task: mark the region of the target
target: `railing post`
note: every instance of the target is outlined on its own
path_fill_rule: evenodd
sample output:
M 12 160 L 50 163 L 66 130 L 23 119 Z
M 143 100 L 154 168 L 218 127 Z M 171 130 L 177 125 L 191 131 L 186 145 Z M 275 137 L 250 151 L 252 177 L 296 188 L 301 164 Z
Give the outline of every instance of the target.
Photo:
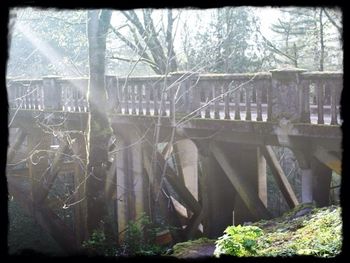
M 59 110 L 61 110 L 62 106 L 62 96 L 61 92 L 62 90 L 61 85 L 57 81 L 61 78 L 57 76 L 45 76 L 47 77 L 43 77 L 43 99 L 44 109 Z
M 175 107 L 176 113 L 188 114 L 192 112 L 200 107 L 200 92 L 198 87 L 196 87 L 196 83 L 198 79 L 198 73 L 188 72 L 175 72 L 170 74 L 172 79 L 171 83 L 178 82 L 178 85 L 174 85 L 176 86 L 171 88 L 174 89 L 174 94 L 177 94 L 175 98 Z
M 107 93 L 108 109 L 110 111 L 116 110 L 117 106 L 117 80 L 115 76 L 106 75 L 105 77 L 106 89 Z
M 292 122 L 299 122 L 301 119 L 300 102 L 300 74 L 306 70 L 295 68 L 289 68 L 287 69 L 281 69 L 271 70 L 272 77 L 271 98 L 269 101 L 271 109 L 271 121 L 277 121 L 284 118 Z

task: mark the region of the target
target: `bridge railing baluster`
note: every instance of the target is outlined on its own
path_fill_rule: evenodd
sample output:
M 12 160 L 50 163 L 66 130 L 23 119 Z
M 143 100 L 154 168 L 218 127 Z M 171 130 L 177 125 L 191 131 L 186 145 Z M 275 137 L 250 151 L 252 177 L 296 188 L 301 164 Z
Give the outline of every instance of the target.
M 62 108 L 61 96 L 61 92 L 62 86 L 61 88 L 61 83 L 58 82 L 58 79 L 60 79 L 60 77 L 54 76 L 43 77 L 43 87 L 44 105 L 44 109 L 61 110 Z
M 143 82 L 139 82 L 137 85 L 137 91 L 138 107 L 138 115 L 143 115 L 143 103 L 144 95 L 143 97 L 144 91 L 143 93 L 144 87 L 142 83 Z
M 267 88 L 266 92 L 267 96 L 267 121 L 272 121 L 272 80 L 268 80 L 270 81 L 267 81 Z
M 250 84 L 246 84 L 244 91 L 245 89 L 245 103 L 246 117 L 245 119 L 250 121 L 251 119 L 251 98 L 252 100 L 251 96 L 252 94 L 251 89 L 252 91 L 252 86 Z
M 214 103 L 214 119 L 220 119 L 220 112 L 219 105 L 221 98 L 222 97 L 220 97 L 222 93 L 221 90 L 221 86 L 219 81 L 213 81 L 212 84 L 212 89 L 213 97 L 215 98 Z
M 152 87 L 150 82 L 149 81 L 145 81 L 145 86 L 144 84 L 145 92 L 145 106 L 146 110 L 145 114 L 148 115 L 150 115 L 150 99 L 151 91 Z
M 318 118 L 317 123 L 320 124 L 324 124 L 324 87 L 324 82 L 319 80 L 318 80 L 316 85 L 317 101 L 317 116 Z
M 225 119 L 231 119 L 230 114 L 230 95 L 229 91 L 230 87 L 230 83 L 229 82 L 225 82 L 224 89 L 225 94 L 224 97 L 224 105 Z
M 120 80 L 120 78 L 116 77 L 115 80 L 115 87 L 116 91 L 115 95 L 116 95 L 115 109 L 116 113 L 122 113 L 122 84 Z
M 339 78 L 333 82 L 329 83 L 332 85 L 331 88 L 331 125 L 337 125 L 338 123 L 338 114 L 339 108 L 338 110 L 339 103 L 340 93 L 342 85 L 342 79 Z
M 131 113 L 132 115 L 136 115 L 136 104 L 135 97 L 136 93 L 135 95 L 136 84 L 134 83 L 133 82 L 130 86 L 131 90 L 130 88 L 131 96 L 131 107 L 132 111 Z
M 299 98 L 301 110 L 301 122 L 306 123 L 310 123 L 311 121 L 310 116 L 311 118 L 310 109 L 310 81 L 308 80 L 301 80 L 300 85 L 300 98 Z
M 262 96 L 264 84 L 264 80 L 258 80 L 260 81 L 256 82 L 255 92 L 256 104 L 256 112 L 257 114 L 256 121 L 262 121 Z
M 159 83 L 159 91 L 160 93 L 161 113 L 162 116 L 167 116 L 167 112 L 166 103 L 168 95 L 166 91 L 166 87 L 163 86 L 167 84 L 165 84 L 163 78 Z
M 241 87 L 238 87 L 242 84 L 238 81 L 235 81 L 235 87 L 236 91 L 234 93 L 235 99 L 235 103 L 234 107 L 235 111 L 234 119 L 237 120 L 241 120 L 240 112 L 240 108 L 241 92 Z
M 127 77 L 128 82 L 125 86 L 125 77 L 106 76 L 109 109 L 123 114 L 154 115 L 172 116 L 176 113 L 186 114 L 195 113 L 190 118 L 212 118 L 212 113 L 214 119 L 230 119 L 241 120 L 240 114 L 245 112 L 245 120 L 264 121 L 267 114 L 267 121 L 275 121 L 283 117 L 294 122 L 338 125 L 339 121 L 339 101 L 342 88 L 342 72 L 305 72 L 299 69 L 283 69 L 260 74 L 200 74 L 189 72 L 176 72 L 169 75 L 165 93 L 162 95 L 164 83 L 164 76 L 136 77 Z M 41 80 L 14 80 L 8 79 L 8 92 L 10 108 L 15 108 L 20 106 L 24 109 L 39 110 L 46 109 L 83 112 L 87 110 L 86 90 L 88 79 L 59 79 L 55 76 L 45 77 Z M 282 98 L 279 92 L 283 92 Z M 198 111 L 198 107 L 204 107 Z M 231 107 L 233 112 L 231 117 Z M 174 81 L 178 82 L 173 85 Z
M 159 107 L 158 100 L 159 94 L 158 96 L 159 92 L 158 85 L 155 83 L 153 83 L 152 88 L 153 93 L 152 95 L 154 96 L 152 96 L 154 108 L 154 114 L 153 114 L 154 116 L 159 115 Z
M 124 114 L 130 114 L 129 111 L 129 96 L 130 86 L 127 82 L 127 84 L 123 86 L 124 100 Z

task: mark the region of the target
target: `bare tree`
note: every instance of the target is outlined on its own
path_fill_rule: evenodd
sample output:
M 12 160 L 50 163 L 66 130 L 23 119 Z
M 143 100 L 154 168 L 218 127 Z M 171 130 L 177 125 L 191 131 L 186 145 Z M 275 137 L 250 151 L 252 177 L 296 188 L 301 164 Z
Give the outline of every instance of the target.
M 135 10 L 123 11 L 121 12 L 127 20 L 127 26 L 132 34 L 133 40 L 130 40 L 116 29 L 112 27 L 114 34 L 131 49 L 137 53 L 141 58 L 140 61 L 145 63 L 150 66 L 153 71 L 158 74 L 164 74 L 168 69 L 168 72 L 172 72 L 176 71 L 178 67 L 173 42 L 173 28 L 174 22 L 179 16 L 173 17 L 173 11 L 170 9 L 167 10 L 167 27 L 161 33 L 162 29 L 156 26 L 152 17 L 153 9 L 142 9 L 142 20 L 138 15 Z M 114 56 L 112 58 L 121 60 L 134 62 L 132 60 Z M 165 43 L 162 42 L 162 33 L 165 40 Z M 167 65 L 169 62 L 169 68 Z

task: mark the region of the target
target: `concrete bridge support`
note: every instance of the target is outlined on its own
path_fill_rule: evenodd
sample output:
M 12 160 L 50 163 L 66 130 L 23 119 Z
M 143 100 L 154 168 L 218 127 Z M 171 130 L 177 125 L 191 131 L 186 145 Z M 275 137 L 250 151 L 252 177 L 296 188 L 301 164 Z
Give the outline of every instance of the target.
M 312 154 L 312 150 L 307 150 L 303 153 L 299 150 L 293 150 L 293 151 L 297 159 L 301 172 L 301 202 L 304 203 L 315 202 L 317 206 L 321 207 L 329 205 L 330 197 L 330 187 L 332 175 L 332 170 L 326 165 L 320 161 Z
M 116 152 L 115 157 L 115 171 L 111 170 L 112 174 L 109 178 L 108 184 L 113 184 L 110 186 L 116 190 L 112 195 L 116 203 L 117 216 L 118 220 L 118 232 L 125 230 L 129 221 L 135 221 L 141 216 L 143 212 L 147 211 L 148 204 L 146 203 L 148 199 L 147 187 L 146 185 L 147 181 L 143 166 L 142 145 L 140 138 L 135 132 L 126 133 L 119 129 L 117 137 L 117 145 L 115 149 Z
M 201 176 L 200 180 L 202 181 L 201 195 L 204 212 L 203 230 L 204 234 L 210 238 L 215 238 L 221 235 L 227 226 L 233 224 L 233 213 L 235 202 L 235 190 L 217 161 L 213 155 L 209 150 L 207 143 L 204 147 L 202 143 L 201 151 L 199 151 L 199 158 L 201 169 Z
M 222 235 L 223 230 L 229 225 L 235 224 L 236 225 L 249 221 L 254 221 L 260 217 L 268 217 L 268 213 L 266 208 L 267 202 L 266 167 L 266 163 L 259 148 L 255 146 L 246 146 L 232 143 L 228 144 L 218 143 L 214 146 L 207 145 L 196 142 L 201 145 L 199 153 L 201 168 L 201 175 L 205 189 L 201 191 L 203 202 L 203 207 L 205 208 L 204 233 L 210 237 L 216 237 Z M 227 161 L 221 159 L 220 152 L 227 157 Z

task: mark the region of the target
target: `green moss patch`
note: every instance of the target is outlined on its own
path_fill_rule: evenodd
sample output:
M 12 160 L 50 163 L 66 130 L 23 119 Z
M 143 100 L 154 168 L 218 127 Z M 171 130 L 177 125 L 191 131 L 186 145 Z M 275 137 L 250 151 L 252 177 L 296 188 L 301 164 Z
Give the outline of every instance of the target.
M 342 229 L 341 208 L 337 206 L 333 206 L 317 209 L 311 205 L 298 206 L 298 207 L 278 218 L 270 220 L 263 220 L 253 224 L 252 226 L 230 226 L 226 229 L 225 234 L 216 241 L 216 246 L 215 255 L 219 256 L 223 254 L 227 255 L 246 256 L 283 256 L 306 255 L 311 255 L 319 257 L 333 257 L 337 255 L 341 252 L 342 236 Z
M 206 238 L 199 238 L 201 239 L 191 240 L 186 242 L 178 243 L 173 247 L 173 253 L 170 255 L 180 258 L 187 258 L 196 257 L 207 256 L 211 256 L 214 250 L 215 246 L 215 240 Z

